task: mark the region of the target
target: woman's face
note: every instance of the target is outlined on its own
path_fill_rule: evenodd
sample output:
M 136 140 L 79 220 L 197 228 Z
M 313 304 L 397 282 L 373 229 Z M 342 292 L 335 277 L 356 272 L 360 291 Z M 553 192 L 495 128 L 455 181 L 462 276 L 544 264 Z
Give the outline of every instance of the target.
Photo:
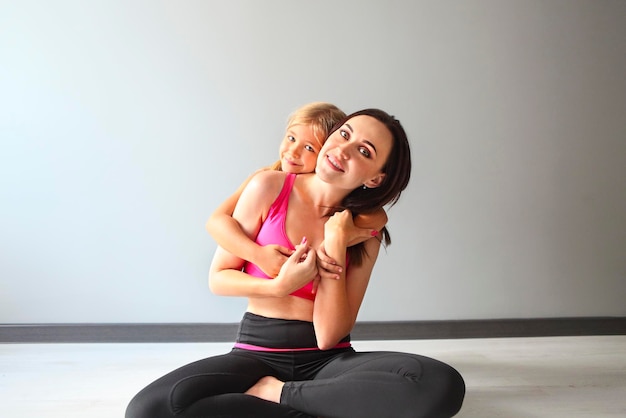
M 288 128 L 279 149 L 279 153 L 282 170 L 289 173 L 309 173 L 314 171 L 316 165 L 318 153 L 321 146 L 316 138 L 310 125 L 295 125 Z
M 320 151 L 317 162 L 316 171 L 322 180 L 333 183 L 340 187 L 351 191 L 364 185 L 369 188 L 377 187 L 385 175 L 381 170 L 390 154 L 392 146 L 392 134 L 384 124 L 373 117 L 365 115 L 359 115 L 352 118 L 330 135 Z

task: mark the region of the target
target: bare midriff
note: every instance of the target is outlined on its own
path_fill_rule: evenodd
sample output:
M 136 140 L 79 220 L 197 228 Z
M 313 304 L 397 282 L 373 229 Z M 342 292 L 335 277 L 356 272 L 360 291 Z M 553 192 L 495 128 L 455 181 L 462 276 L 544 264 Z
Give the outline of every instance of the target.
M 314 302 L 303 298 L 292 296 L 287 296 L 280 298 L 249 298 L 247 311 L 265 317 L 313 322 L 313 310 Z

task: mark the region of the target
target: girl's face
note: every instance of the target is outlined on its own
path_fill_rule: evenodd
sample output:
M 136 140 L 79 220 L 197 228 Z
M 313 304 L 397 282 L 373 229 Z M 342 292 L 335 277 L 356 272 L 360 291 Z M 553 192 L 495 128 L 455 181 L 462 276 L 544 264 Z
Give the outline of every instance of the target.
M 360 115 L 352 118 L 330 135 L 319 153 L 316 170 L 321 179 L 327 182 L 332 182 L 340 187 L 351 191 L 364 185 L 369 188 L 378 187 L 385 175 L 382 169 L 391 151 L 393 141 L 391 133 L 385 125 L 373 117 L 365 115 Z
M 316 166 L 317 158 L 321 146 L 319 142 L 316 138 L 310 125 L 295 125 L 288 128 L 279 149 L 281 167 L 284 172 L 300 174 L 301 173 L 310 173 L 314 171 Z

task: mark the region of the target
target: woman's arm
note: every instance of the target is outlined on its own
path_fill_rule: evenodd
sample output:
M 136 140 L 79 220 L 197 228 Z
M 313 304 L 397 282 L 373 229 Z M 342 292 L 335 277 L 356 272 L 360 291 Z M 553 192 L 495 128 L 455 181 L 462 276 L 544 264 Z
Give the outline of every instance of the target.
M 275 277 L 283 264 L 292 251 L 285 247 L 277 245 L 260 246 L 248 235 L 243 231 L 241 225 L 232 217 L 233 213 L 243 191 L 255 175 L 264 169 L 258 171 L 241 184 L 235 193 L 227 198 L 211 215 L 206 224 L 206 228 L 219 245 L 227 251 L 255 264 L 270 277 Z
M 366 254 L 363 258 L 363 263 L 359 266 L 344 267 L 338 275 L 338 279 L 323 277 L 318 285 L 314 308 L 313 321 L 319 348 L 328 349 L 333 347 L 352 330 L 368 285 L 372 270 L 378 255 L 380 244 L 377 239 L 370 239 L 364 242 Z M 351 224 L 351 215 L 349 211 L 342 211 L 333 215 L 326 224 L 324 245 L 326 254 L 336 260 L 345 260 L 348 237 L 345 226 Z
M 209 275 L 209 285 L 212 291 L 219 295 L 254 297 L 279 297 L 287 295 L 311 280 L 317 274 L 316 259 L 314 253 L 305 241 L 296 247 L 296 250 L 283 266 L 274 280 L 269 280 L 248 275 L 241 271 L 245 261 L 222 248 L 218 247 L 212 262 Z M 239 223 L 242 232 L 248 238 L 256 235 L 272 204 L 282 189 L 285 177 L 283 173 L 269 171 L 256 175 L 241 193 L 232 218 Z

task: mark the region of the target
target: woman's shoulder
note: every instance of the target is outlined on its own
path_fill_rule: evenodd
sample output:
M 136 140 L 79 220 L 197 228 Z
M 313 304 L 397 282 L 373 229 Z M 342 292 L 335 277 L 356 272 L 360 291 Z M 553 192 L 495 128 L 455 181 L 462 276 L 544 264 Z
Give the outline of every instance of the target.
M 248 194 L 252 194 L 258 197 L 269 197 L 274 196 L 274 198 L 279 194 L 287 177 L 287 173 L 281 171 L 269 170 L 263 170 L 255 173 L 250 179 L 246 187 L 246 191 Z
M 260 170 L 252 175 L 251 181 L 259 185 L 266 185 L 283 184 L 288 174 L 282 171 L 272 170 Z

